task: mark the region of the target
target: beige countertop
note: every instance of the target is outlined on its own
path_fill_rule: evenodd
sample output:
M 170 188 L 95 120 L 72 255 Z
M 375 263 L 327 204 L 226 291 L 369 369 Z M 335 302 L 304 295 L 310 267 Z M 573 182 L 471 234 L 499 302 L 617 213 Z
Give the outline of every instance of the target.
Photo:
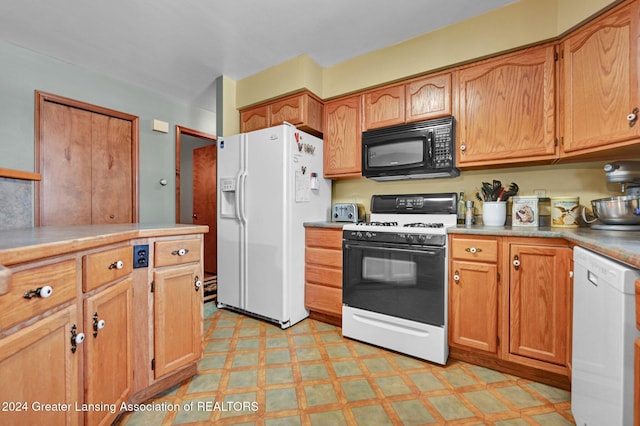
M 574 244 L 594 251 L 630 265 L 636 268 L 640 268 L 640 232 L 622 231 L 594 230 L 588 227 L 576 228 L 535 227 L 530 228 L 524 227 L 513 227 L 509 226 L 499 227 L 471 226 L 458 225 L 447 230 L 449 234 L 460 234 L 506 236 L 554 238 L 563 238 Z M 331 228 L 342 227 L 346 223 L 322 222 L 311 222 L 303 224 L 307 227 L 324 227 Z
M 208 226 L 171 224 L 118 224 L 112 225 L 64 226 L 58 227 L 38 227 L 14 230 L 0 231 L 0 295 L 8 285 L 10 275 L 10 271 L 1 265 L 7 266 L 55 255 L 69 253 L 138 238 L 144 238 L 208 233 Z

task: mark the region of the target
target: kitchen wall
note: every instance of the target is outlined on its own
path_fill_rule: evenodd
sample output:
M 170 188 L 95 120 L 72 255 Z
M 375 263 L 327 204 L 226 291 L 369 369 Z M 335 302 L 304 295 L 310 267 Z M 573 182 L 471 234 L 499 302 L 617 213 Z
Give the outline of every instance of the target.
M 212 112 L 191 106 L 138 86 L 134 86 L 17 46 L 0 40 L 0 56 L 2 63 L 0 71 L 0 167 L 35 172 L 34 127 L 34 91 L 39 90 L 135 115 L 140 118 L 140 179 L 140 223 L 175 223 L 175 124 L 210 134 L 216 134 L 216 115 Z M 4 178 L 0 184 L 0 230 L 33 225 L 33 183 Z M 170 123 L 170 133 L 159 133 L 151 130 L 152 119 L 162 120 Z M 158 183 L 163 177 L 170 182 L 166 187 Z
M 370 214 L 370 197 L 375 194 L 405 194 L 429 192 L 464 192 L 467 200 L 474 200 L 477 213 L 481 214 L 483 204 L 475 199 L 475 195 L 479 190 L 483 181 L 490 182 L 497 178 L 505 186 L 514 181 L 520 188 L 519 195 L 533 195 L 533 190 L 544 189 L 548 197 L 555 196 L 580 196 L 580 204 L 589 208 L 591 200 L 619 194 L 620 186 L 606 183 L 601 162 L 561 165 L 503 168 L 488 170 L 463 171 L 457 178 L 419 180 L 415 181 L 377 182 L 365 178 L 334 181 L 332 198 L 334 202 L 362 203 Z M 540 203 L 540 214 L 549 216 L 548 204 Z

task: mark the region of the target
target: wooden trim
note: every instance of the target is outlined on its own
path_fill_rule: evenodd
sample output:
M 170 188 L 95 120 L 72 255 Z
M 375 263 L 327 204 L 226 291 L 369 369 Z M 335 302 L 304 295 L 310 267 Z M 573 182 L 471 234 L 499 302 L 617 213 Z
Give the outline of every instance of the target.
M 0 177 L 18 179 L 22 180 L 39 181 L 42 179 L 40 173 L 29 172 L 11 169 L 4 168 L 0 168 Z
M 176 132 L 175 139 L 176 137 L 175 150 L 175 183 L 176 187 L 175 212 L 175 223 L 180 223 L 180 195 L 181 197 L 180 188 L 180 158 L 181 136 L 182 134 L 205 139 L 212 141 L 215 145 L 216 141 L 216 136 L 203 132 L 177 125 L 176 126 Z
M 131 223 L 139 223 L 139 117 L 137 116 L 103 107 L 45 92 L 35 90 L 35 109 L 34 113 L 35 121 L 34 130 L 35 162 L 36 174 L 40 175 L 40 173 L 43 163 L 40 150 L 42 142 L 41 137 L 41 113 L 45 102 L 51 102 L 91 112 L 121 119 L 131 122 L 131 139 L 132 143 L 131 152 L 132 202 Z M 40 208 L 41 196 L 40 185 L 38 181 L 35 186 L 34 209 L 34 226 L 40 226 L 41 220 L 41 212 Z

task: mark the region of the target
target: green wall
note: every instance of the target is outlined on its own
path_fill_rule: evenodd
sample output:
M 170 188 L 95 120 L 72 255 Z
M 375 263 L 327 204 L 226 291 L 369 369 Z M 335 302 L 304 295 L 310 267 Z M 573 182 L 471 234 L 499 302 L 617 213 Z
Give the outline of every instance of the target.
M 140 181 L 140 223 L 175 223 L 175 124 L 216 135 L 216 115 L 212 112 L 190 106 L 184 103 L 138 86 L 134 86 L 8 43 L 0 41 L 0 144 L 0 167 L 34 172 L 34 91 L 39 90 L 135 115 L 140 118 Z M 151 123 L 155 118 L 170 123 L 169 133 L 159 133 L 151 130 Z M 170 182 L 166 187 L 158 183 L 163 177 Z M 4 216 L 0 205 L 0 220 Z M 0 202 L 4 195 L 0 191 Z

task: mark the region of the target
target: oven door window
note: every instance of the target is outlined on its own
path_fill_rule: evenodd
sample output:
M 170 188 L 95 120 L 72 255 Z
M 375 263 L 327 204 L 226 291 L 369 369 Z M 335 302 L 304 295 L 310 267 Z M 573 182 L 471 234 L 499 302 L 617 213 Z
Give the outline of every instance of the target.
M 383 314 L 429 324 L 441 326 L 445 324 L 445 248 L 441 247 L 415 248 L 407 246 L 398 246 L 363 244 L 345 242 L 343 249 L 343 303 L 350 306 Z

